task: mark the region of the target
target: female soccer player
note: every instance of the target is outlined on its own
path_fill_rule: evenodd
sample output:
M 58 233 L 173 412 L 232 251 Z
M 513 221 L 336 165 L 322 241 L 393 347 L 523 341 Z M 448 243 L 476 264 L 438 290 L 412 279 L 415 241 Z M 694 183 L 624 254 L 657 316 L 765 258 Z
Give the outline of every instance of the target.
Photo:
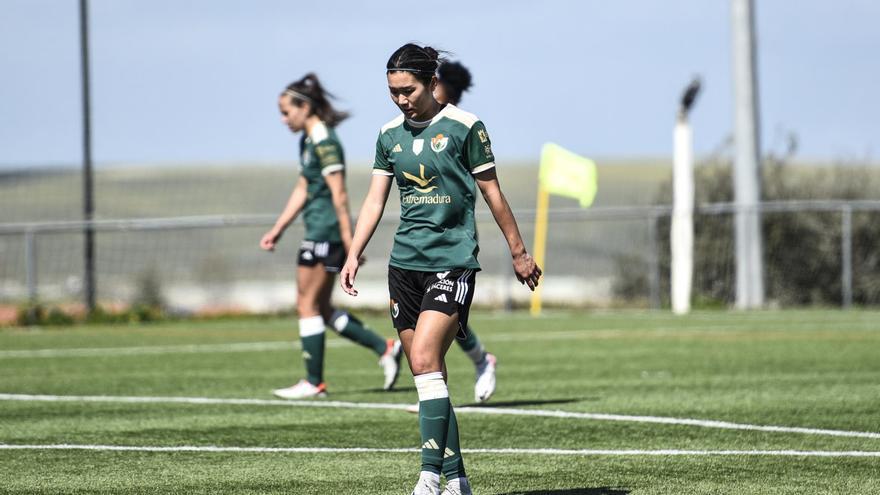
M 333 96 L 325 91 L 315 75 L 309 74 L 287 87 L 278 100 L 283 123 L 294 133 L 304 132 L 300 140 L 301 173 L 285 207 L 272 229 L 261 238 L 260 247 L 271 252 L 287 227 L 302 211 L 306 230 L 299 252 L 297 277 L 299 329 L 307 377 L 290 387 L 273 390 L 276 396 L 288 399 L 327 396 L 323 375 L 326 324 L 342 336 L 372 350 L 380 356 L 379 363 L 385 373 L 384 390 L 392 388 L 398 376 L 401 351 L 400 341 L 383 339 L 348 312 L 337 310 L 331 305 L 331 294 L 335 278 L 351 246 L 352 234 L 345 180 L 344 150 L 333 128 L 349 115 L 334 109 L 329 100 Z
M 497 359 L 495 355 L 487 352 L 471 326 L 467 326 L 467 339 L 455 339 L 459 346 L 472 361 L 476 369 L 476 379 L 474 389 L 475 402 L 487 402 L 496 389 L 496 373 Z M 448 103 L 458 106 L 463 93 L 471 87 L 472 78 L 469 70 L 459 62 L 444 61 L 437 70 L 438 82 L 434 91 L 434 97 L 441 105 Z
M 438 51 L 408 43 L 393 53 L 385 67 L 391 99 L 403 113 L 380 129 L 370 187 L 359 217 L 352 244 L 340 276 L 343 289 L 351 295 L 358 295 L 354 287 L 359 258 L 381 219 L 393 180 L 400 191 L 401 215 L 390 258 L 389 287 L 392 320 L 403 345 L 418 391 L 422 468 L 414 495 L 438 495 L 441 471 L 447 480 L 444 495 L 467 495 L 471 493 L 460 451 L 458 429 L 445 380 L 445 355 L 455 335 L 465 336 L 476 271 L 480 270 L 474 215 L 477 186 L 508 242 L 515 274 L 520 281 L 534 290 L 542 273 L 525 248 L 515 220 L 498 183 L 490 140 L 482 121 L 450 104 L 442 105 L 432 96 L 437 84 Z

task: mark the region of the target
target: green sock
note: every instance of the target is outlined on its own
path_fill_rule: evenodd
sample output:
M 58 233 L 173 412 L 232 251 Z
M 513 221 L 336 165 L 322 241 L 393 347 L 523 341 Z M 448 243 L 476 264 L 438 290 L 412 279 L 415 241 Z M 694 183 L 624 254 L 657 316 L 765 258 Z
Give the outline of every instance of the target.
M 467 328 L 467 338 L 463 340 L 456 339 L 461 348 L 469 357 L 475 365 L 481 363 L 485 358 L 486 353 L 485 349 L 476 335 L 472 328 L 468 325 Z
M 387 349 L 387 340 L 383 338 L 368 328 L 358 319 L 346 311 L 336 310 L 331 317 L 331 322 L 334 329 L 342 336 L 372 350 L 381 357 Z
M 463 460 L 460 449 L 458 426 L 456 416 L 452 407 L 450 407 L 449 425 L 448 429 L 446 446 L 442 469 L 443 474 L 447 481 L 461 477 L 466 477 Z
M 452 410 L 442 372 L 435 372 L 415 376 L 414 378 L 419 397 L 419 424 L 422 444 L 421 451 L 422 470 L 440 475 L 444 462 L 443 458 L 446 450 L 447 436 L 449 429 L 450 414 Z
M 299 327 L 302 349 L 302 353 L 305 364 L 307 376 L 307 380 L 314 385 L 318 385 L 323 382 L 323 367 L 325 343 L 325 330 L 322 316 L 315 316 L 299 319 Z

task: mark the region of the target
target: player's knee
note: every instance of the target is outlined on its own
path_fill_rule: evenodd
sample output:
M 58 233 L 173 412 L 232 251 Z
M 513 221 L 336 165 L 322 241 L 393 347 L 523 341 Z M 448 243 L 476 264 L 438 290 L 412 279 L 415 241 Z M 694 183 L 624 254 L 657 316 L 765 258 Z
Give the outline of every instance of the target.
M 300 317 L 308 317 L 312 316 L 321 315 L 320 309 L 319 305 L 315 303 L 315 301 L 304 298 L 300 298 L 297 302 L 297 310 Z
M 410 357 L 411 368 L 414 375 L 418 375 L 426 373 L 438 372 L 442 372 L 442 361 L 433 355 L 428 353 L 414 353 L 414 355 Z

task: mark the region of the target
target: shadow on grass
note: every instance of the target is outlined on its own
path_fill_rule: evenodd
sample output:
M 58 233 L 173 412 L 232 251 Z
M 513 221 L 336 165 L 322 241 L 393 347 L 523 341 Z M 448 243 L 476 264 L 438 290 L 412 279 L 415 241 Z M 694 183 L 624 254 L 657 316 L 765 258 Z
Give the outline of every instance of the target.
M 469 407 L 492 408 L 515 407 L 538 405 L 565 404 L 587 401 L 595 401 L 599 399 L 596 397 L 586 397 L 584 398 L 552 399 L 542 400 L 494 401 L 490 403 L 474 403 L 462 404 L 456 407 Z
M 390 390 L 385 390 L 381 388 L 376 388 L 357 390 L 349 390 L 335 395 L 348 394 L 362 394 L 366 393 L 371 394 L 390 394 L 409 393 L 416 392 L 416 389 L 413 385 L 408 387 L 396 387 Z
M 632 492 L 630 490 L 622 488 L 600 487 L 594 488 L 579 488 L 569 489 L 547 490 L 541 490 L 522 492 L 508 492 L 500 495 L 626 495 Z

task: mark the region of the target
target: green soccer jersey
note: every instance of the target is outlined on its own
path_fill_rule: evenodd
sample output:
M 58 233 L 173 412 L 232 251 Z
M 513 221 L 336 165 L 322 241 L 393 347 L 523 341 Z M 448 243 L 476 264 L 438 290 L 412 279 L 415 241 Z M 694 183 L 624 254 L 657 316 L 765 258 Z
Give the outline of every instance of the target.
M 385 125 L 379 134 L 373 173 L 394 176 L 400 193 L 401 215 L 391 254 L 390 264 L 399 268 L 421 271 L 442 271 L 457 268 L 480 269 L 477 256 L 479 250 L 474 215 L 476 187 L 473 175 L 495 166 L 489 138 L 484 125 L 477 117 L 448 103 L 431 121 L 419 123 L 406 119 L 402 115 Z
M 331 192 L 325 180 L 326 175 L 336 172 L 344 172 L 344 156 L 342 147 L 334 130 L 322 122 L 312 128 L 311 132 L 300 140 L 301 160 L 301 175 L 307 180 L 307 197 L 303 213 L 304 222 L 306 227 L 305 240 L 341 242 L 338 219 L 333 205 Z

